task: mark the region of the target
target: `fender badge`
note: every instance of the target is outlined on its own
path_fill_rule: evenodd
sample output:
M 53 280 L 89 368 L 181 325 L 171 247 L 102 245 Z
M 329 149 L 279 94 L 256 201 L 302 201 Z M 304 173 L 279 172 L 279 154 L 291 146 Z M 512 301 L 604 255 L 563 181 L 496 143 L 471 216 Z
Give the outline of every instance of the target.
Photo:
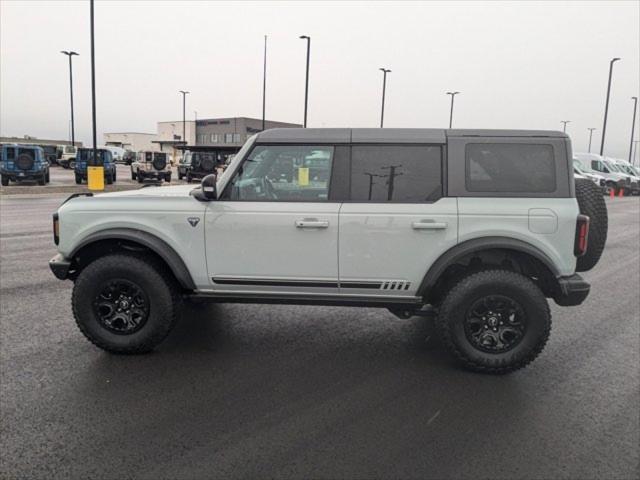
M 196 227 L 200 220 L 200 218 L 198 217 L 188 217 L 188 221 L 192 227 Z

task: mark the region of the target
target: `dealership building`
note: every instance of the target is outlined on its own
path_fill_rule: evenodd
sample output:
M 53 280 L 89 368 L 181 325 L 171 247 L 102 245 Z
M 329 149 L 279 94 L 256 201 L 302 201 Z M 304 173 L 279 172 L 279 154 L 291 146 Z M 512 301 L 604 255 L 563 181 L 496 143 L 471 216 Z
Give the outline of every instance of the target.
M 121 147 L 133 151 L 148 150 L 168 152 L 176 159 L 182 149 L 233 151 L 239 149 L 249 137 L 262 130 L 262 120 L 248 117 L 234 117 L 230 118 L 218 118 L 191 120 L 184 122 L 180 121 L 158 122 L 156 133 L 122 132 L 104 133 L 104 145 Z M 289 123 L 269 120 L 265 120 L 265 129 L 280 128 L 302 128 L 300 124 Z M 183 124 L 185 141 L 183 138 Z

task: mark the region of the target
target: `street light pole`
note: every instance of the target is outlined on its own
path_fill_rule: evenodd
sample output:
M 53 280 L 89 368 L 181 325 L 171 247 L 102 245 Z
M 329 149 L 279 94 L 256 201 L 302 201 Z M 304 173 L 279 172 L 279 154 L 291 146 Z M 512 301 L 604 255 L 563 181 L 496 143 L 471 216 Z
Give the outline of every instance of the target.
M 183 134 L 182 139 L 185 144 L 185 146 L 187 145 L 186 134 L 186 94 L 188 94 L 191 92 L 180 90 L 179 93 L 181 93 L 183 97 Z
M 454 102 L 454 96 L 460 93 L 459 91 L 454 91 L 456 92 L 446 92 L 446 94 L 451 96 L 450 116 L 449 128 L 452 128 L 452 121 Z
M 629 163 L 633 162 L 632 161 L 632 156 L 634 133 L 636 116 L 638 97 L 631 97 L 634 102 L 633 118 L 632 122 L 631 137 L 630 142 L 629 159 Z
M 298 38 L 307 40 L 307 45 L 306 68 L 305 92 L 304 118 L 303 128 L 307 128 L 307 120 L 308 98 L 309 72 L 310 54 L 310 45 L 311 39 L 308 35 L 303 35 Z
M 565 121 L 561 121 L 561 122 L 563 125 L 563 133 L 566 133 L 566 125 L 572 121 L 567 120 Z
M 60 52 L 68 56 L 69 64 L 70 91 L 71 118 L 71 139 L 72 145 L 76 146 L 75 145 L 74 118 L 73 93 L 73 87 L 72 64 L 72 56 L 80 54 L 73 51 L 62 51 Z
M 602 131 L 601 140 L 600 155 L 603 155 L 606 130 L 608 111 L 610 95 L 611 84 L 612 80 L 612 76 L 613 64 L 617 61 L 621 59 L 617 57 L 611 60 L 610 63 L 608 83 L 606 99 L 604 117 L 603 127 Z
M 266 122 L 265 118 L 266 112 L 266 77 L 267 55 L 267 34 L 264 37 L 264 50 L 263 73 L 263 87 L 262 110 L 262 131 L 264 131 Z
M 96 110 L 95 87 L 95 69 L 94 22 L 94 0 L 90 0 L 90 24 L 91 46 L 91 75 L 92 97 L 92 123 L 93 157 L 94 165 L 97 161 L 97 155 Z
M 593 131 L 597 129 L 595 128 L 588 128 L 589 132 L 589 144 L 588 151 L 590 154 L 591 150 L 592 140 Z
M 380 128 L 383 128 L 384 120 L 385 97 L 386 91 L 386 76 L 388 72 L 389 74 L 392 70 L 384 68 L 379 68 L 379 70 L 383 72 L 383 83 L 382 96 L 381 115 Z

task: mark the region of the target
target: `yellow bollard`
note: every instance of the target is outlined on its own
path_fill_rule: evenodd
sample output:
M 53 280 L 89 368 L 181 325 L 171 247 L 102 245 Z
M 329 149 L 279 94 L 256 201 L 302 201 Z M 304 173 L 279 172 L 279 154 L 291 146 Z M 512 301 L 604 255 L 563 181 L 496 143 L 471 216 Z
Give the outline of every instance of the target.
M 87 181 L 89 190 L 104 190 L 104 166 L 87 166 Z

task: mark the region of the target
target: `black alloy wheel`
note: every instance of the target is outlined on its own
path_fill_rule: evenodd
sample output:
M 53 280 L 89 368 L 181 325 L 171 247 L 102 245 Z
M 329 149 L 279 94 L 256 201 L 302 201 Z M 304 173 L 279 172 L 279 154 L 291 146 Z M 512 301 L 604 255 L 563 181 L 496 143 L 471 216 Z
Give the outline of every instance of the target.
M 509 351 L 520 343 L 526 332 L 527 321 L 523 308 L 511 298 L 501 295 L 489 295 L 476 300 L 467 311 L 465 318 L 465 333 L 468 340 L 476 349 L 489 353 L 503 353 Z
M 149 316 L 150 310 L 149 299 L 143 290 L 134 282 L 124 279 L 114 279 L 103 284 L 93 302 L 94 312 L 101 326 L 111 332 L 120 335 L 129 335 L 136 332 L 144 326 Z

